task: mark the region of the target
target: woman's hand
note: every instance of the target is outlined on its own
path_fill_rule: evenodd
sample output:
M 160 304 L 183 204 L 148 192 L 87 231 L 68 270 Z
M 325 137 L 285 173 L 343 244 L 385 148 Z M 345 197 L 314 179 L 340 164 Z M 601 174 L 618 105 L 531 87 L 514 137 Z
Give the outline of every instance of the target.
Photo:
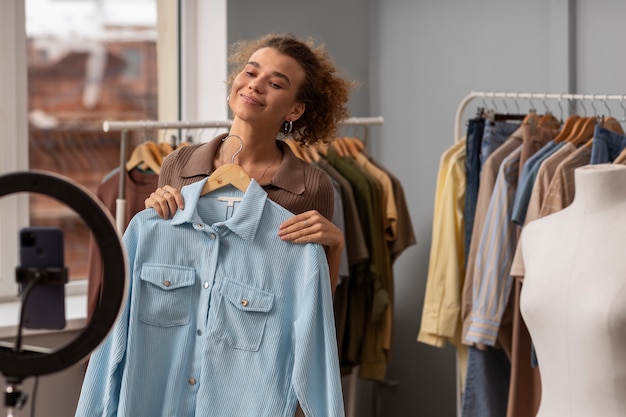
M 178 208 L 183 209 L 184 207 L 184 201 L 181 192 L 170 185 L 166 185 L 161 188 L 157 188 L 144 202 L 146 208 L 154 208 L 159 216 L 164 219 L 168 219 L 172 217 Z
M 345 243 L 343 233 L 338 227 L 315 210 L 311 210 L 294 216 L 286 221 L 280 226 L 278 236 L 285 241 L 290 241 L 294 243 L 317 243 L 325 246 L 328 248 L 326 252 L 331 281 L 331 288 L 334 289 L 338 281 L 340 257 Z

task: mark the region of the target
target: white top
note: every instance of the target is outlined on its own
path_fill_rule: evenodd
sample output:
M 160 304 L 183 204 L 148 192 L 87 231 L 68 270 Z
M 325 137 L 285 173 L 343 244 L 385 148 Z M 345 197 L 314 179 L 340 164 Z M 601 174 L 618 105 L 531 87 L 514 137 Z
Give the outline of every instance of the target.
M 521 294 L 520 309 L 536 349 L 542 381 L 542 398 L 537 417 L 626 417 L 626 245 L 626 166 L 602 164 L 582 167 L 575 170 L 575 198 L 572 204 L 559 212 L 531 222 L 523 229 L 521 243 L 526 273 Z

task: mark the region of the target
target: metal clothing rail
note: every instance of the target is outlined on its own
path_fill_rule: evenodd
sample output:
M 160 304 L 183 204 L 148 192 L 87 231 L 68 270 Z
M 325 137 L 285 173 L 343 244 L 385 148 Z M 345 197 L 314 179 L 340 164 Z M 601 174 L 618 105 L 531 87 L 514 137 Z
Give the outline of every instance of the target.
M 626 95 L 606 94 L 583 94 L 561 93 L 529 93 L 507 92 L 472 92 L 461 100 L 457 109 L 455 123 L 455 140 L 460 140 L 462 137 L 462 131 L 464 112 L 470 101 L 477 98 L 484 99 L 512 99 L 516 101 L 519 99 L 530 100 L 556 100 L 560 102 L 564 100 L 571 101 L 588 101 L 592 102 L 597 101 L 606 103 L 608 101 L 619 101 L 622 108 L 626 113 L 626 109 L 623 103 L 626 99 Z
M 126 204 L 124 193 L 125 185 L 125 177 L 123 174 L 127 158 L 128 136 L 128 132 L 142 130 L 149 131 L 163 129 L 188 129 L 211 128 L 226 128 L 232 126 L 232 120 L 214 121 L 173 121 L 165 122 L 145 120 L 138 120 L 134 121 L 104 121 L 102 127 L 104 132 L 121 131 L 120 154 L 120 171 L 118 189 L 118 197 L 116 201 L 116 224 L 118 232 L 122 234 L 125 227 L 125 216 L 124 216 Z M 377 116 L 373 117 L 352 117 L 344 119 L 339 125 L 340 127 L 349 126 L 363 126 L 368 127 L 374 125 L 381 125 L 385 122 L 383 116 Z

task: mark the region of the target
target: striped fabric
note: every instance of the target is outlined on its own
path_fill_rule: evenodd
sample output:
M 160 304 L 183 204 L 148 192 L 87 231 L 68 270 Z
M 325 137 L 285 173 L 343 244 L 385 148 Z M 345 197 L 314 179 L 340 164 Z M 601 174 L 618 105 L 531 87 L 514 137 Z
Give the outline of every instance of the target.
M 494 346 L 496 341 L 501 319 L 509 299 L 512 282 L 509 272 L 517 241 L 517 227 L 511 220 L 513 206 L 518 180 L 520 159 L 522 148 L 517 148 L 503 161 L 497 177 L 482 233 L 475 263 L 471 321 L 466 337 L 467 341 Z
M 200 198 L 200 192 L 206 179 L 181 189 L 187 205 L 170 220 L 161 220 L 152 209 L 142 211 L 133 219 L 124 235 L 130 274 L 128 301 L 113 330 L 91 357 L 75 416 L 160 417 L 225 416 L 293 417 L 298 400 L 307 416 L 327 417 L 344 415 L 328 267 L 322 247 L 316 244 L 299 245 L 282 241 L 277 235 L 278 225 L 293 214 L 267 198 L 266 192 L 253 180 L 240 202 L 221 201 L 223 197 L 243 196 L 241 192 L 226 186 Z

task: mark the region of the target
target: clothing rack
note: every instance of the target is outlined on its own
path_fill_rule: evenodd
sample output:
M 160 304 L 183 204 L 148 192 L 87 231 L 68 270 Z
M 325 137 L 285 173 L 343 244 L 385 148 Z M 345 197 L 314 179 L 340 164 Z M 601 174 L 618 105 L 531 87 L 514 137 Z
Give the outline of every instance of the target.
M 147 131 L 169 129 L 190 129 L 213 128 L 229 128 L 232 124 L 232 120 L 214 121 L 176 121 L 164 122 L 145 120 L 137 120 L 135 121 L 104 121 L 102 127 L 104 132 L 121 131 L 120 154 L 120 170 L 118 192 L 118 198 L 116 201 L 116 225 L 119 233 L 122 234 L 125 226 L 125 220 L 124 216 L 126 204 L 124 193 L 125 181 L 125 176 L 120 174 L 124 172 L 127 157 L 128 139 L 128 132 L 140 130 Z M 367 128 L 373 125 L 382 125 L 384 121 L 383 117 L 379 116 L 373 117 L 352 117 L 344 119 L 340 124 L 340 127 L 349 126 L 364 126 Z M 366 138 L 368 132 L 366 129 Z
M 620 106 L 624 111 L 624 115 L 626 120 L 626 109 L 623 102 L 626 100 L 626 95 L 604 94 L 583 94 L 561 93 L 529 93 L 507 92 L 472 92 L 461 100 L 457 109 L 455 123 L 455 140 L 459 141 L 462 137 L 463 118 L 465 110 L 470 101 L 478 98 L 483 99 L 513 99 L 516 104 L 519 99 L 531 101 L 532 100 L 541 100 L 545 104 L 545 100 L 557 100 L 562 111 L 561 103 L 564 99 L 570 102 L 579 101 L 590 101 L 593 107 L 593 101 L 603 102 L 606 107 L 606 101 L 620 101 Z
M 455 121 L 454 134 L 455 141 L 463 140 L 463 134 L 462 129 L 464 125 L 463 120 L 467 106 L 473 99 L 482 99 L 484 104 L 486 99 L 490 99 L 495 108 L 494 99 L 502 99 L 505 107 L 505 114 L 508 114 L 508 108 L 506 108 L 506 99 L 513 99 L 519 113 L 519 107 L 518 100 L 527 100 L 531 105 L 531 110 L 535 108 L 531 100 L 541 100 L 547 111 L 548 107 L 545 103 L 546 100 L 557 100 L 560 111 L 564 111 L 561 102 L 565 100 L 571 103 L 576 101 L 583 102 L 585 101 L 590 102 L 596 115 L 597 111 L 593 104 L 594 101 L 602 102 L 610 114 L 610 109 L 607 104 L 607 101 L 618 101 L 624 115 L 621 121 L 626 123 L 626 107 L 624 101 L 626 98 L 626 94 L 585 94 L 563 93 L 539 93 L 517 92 L 472 91 L 462 99 L 457 108 Z M 456 394 L 457 404 L 457 416 L 461 417 L 462 413 L 462 400 L 460 372 L 457 355 L 457 390 Z M 573 110 L 570 106 L 569 110 Z

